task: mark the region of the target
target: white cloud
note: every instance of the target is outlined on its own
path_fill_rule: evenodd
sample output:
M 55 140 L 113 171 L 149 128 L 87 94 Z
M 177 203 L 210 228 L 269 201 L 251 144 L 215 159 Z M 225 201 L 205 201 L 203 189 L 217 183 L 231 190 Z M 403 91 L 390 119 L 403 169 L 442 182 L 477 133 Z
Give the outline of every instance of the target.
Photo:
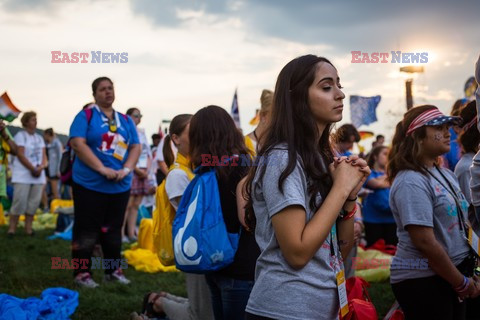
M 277 1 L 275 6 L 265 1 L 227 1 L 216 7 L 217 1 L 178 1 L 176 6 L 164 1 L 155 2 L 143 0 L 133 2 L 128 0 L 22 1 L 4 1 L 0 15 L 0 27 L 4 40 L 0 45 L 2 53 L 0 91 L 7 90 L 15 103 L 23 110 L 36 109 L 40 127 L 52 127 L 61 132 L 67 132 L 74 115 L 85 103 L 92 100 L 90 85 L 96 77 L 105 75 L 111 77 L 115 83 L 117 97 L 115 105 L 122 111 L 137 105 L 145 116 L 142 123 L 149 134 L 155 132 L 162 118 L 171 119 L 175 114 L 187 112 L 193 113 L 199 108 L 213 103 L 229 109 L 235 88 L 238 87 L 241 120 L 246 131 L 251 129 L 247 124 L 259 106 L 259 98 L 262 88 L 273 89 L 280 69 L 290 60 L 303 54 L 312 53 L 329 58 L 338 69 L 348 98 L 349 94 L 382 95 L 379 111 L 379 122 L 371 127 L 389 136 L 390 125 L 398 119 L 388 113 L 405 110 L 405 74 L 399 72 L 396 64 L 352 64 L 350 51 L 373 49 L 377 51 L 404 50 L 426 50 L 435 54 L 435 58 L 425 65 L 425 74 L 415 78 L 415 101 L 437 103 L 442 109 L 448 109 L 456 98 L 462 95 L 463 82 L 473 73 L 473 63 L 479 54 L 471 51 L 471 45 L 478 36 L 472 32 L 470 40 L 447 41 L 422 29 L 412 33 L 402 27 L 406 21 L 400 22 L 395 12 L 362 17 L 363 8 L 354 15 L 344 12 L 350 19 L 333 14 L 344 6 L 331 3 L 322 6 L 316 1 L 304 1 L 302 6 L 295 2 Z M 128 64 L 50 64 L 52 50 L 87 52 L 98 50 L 105 52 L 128 52 Z M 343 121 L 348 122 L 350 117 L 347 109 Z M 455 21 L 454 32 L 461 22 Z M 468 23 L 479 25 L 475 20 Z

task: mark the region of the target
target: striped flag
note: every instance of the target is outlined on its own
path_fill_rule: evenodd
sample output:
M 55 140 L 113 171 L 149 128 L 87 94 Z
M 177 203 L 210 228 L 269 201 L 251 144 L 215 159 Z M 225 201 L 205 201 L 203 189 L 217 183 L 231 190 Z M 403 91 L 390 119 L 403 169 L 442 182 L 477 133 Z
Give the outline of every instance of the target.
M 354 95 L 350 96 L 350 107 L 352 124 L 358 129 L 361 125 L 368 125 L 372 123 L 377 121 L 376 109 L 382 97 L 379 95 L 371 97 L 365 97 Z
M 234 121 L 237 128 L 240 128 L 240 123 L 239 110 L 237 93 L 237 89 L 236 88 L 232 104 L 231 111 L 231 115 Z
M 6 92 L 1 96 L 0 97 L 0 119 L 5 120 L 9 122 L 11 122 L 18 117 L 18 116 L 21 112 L 12 102 L 9 97 L 7 93 Z

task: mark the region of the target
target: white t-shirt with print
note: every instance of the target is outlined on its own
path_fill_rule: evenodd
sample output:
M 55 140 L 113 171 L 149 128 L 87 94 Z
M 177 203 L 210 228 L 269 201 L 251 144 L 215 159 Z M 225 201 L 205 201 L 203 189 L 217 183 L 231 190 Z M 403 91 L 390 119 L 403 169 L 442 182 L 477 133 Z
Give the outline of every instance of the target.
M 24 147 L 24 154 L 28 161 L 34 166 L 41 165 L 43 158 L 43 151 L 45 147 L 44 139 L 37 133 L 31 134 L 23 130 L 17 133 L 14 138 L 15 143 L 20 147 Z M 46 179 L 45 172 L 43 169 L 39 177 L 34 177 L 28 169 L 21 163 L 18 157 L 14 157 L 12 169 L 12 183 L 37 184 L 46 184 Z

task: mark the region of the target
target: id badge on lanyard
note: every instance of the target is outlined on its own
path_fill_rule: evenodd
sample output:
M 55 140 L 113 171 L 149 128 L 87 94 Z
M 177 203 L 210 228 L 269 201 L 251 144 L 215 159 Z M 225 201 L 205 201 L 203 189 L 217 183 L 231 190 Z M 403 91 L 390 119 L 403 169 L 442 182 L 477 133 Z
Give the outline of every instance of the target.
M 113 111 L 112 119 L 108 119 L 99 109 L 97 109 L 100 113 L 103 121 L 107 123 L 108 127 L 110 133 L 114 134 L 113 142 L 111 148 L 114 149 L 113 157 L 121 161 L 123 161 L 128 149 L 128 144 L 120 133 L 118 133 L 118 129 L 120 125 L 118 114 L 116 111 Z
M 338 263 L 339 268 L 335 268 L 336 278 L 340 307 L 340 313 L 343 318 L 349 311 L 347 295 L 345 274 L 344 267 L 343 263 Z M 334 224 L 330 233 L 331 235 L 331 241 L 332 255 L 336 255 L 334 247 L 338 242 L 337 235 L 336 224 Z M 334 266 L 337 266 L 336 260 Z M 340 252 L 337 253 L 340 254 Z M 340 261 L 340 259 L 337 260 Z
M 480 249 L 480 243 L 479 238 L 473 230 L 471 226 L 469 224 L 468 229 L 468 241 L 473 250 L 476 252 L 477 256 L 479 255 Z
M 128 145 L 123 141 L 118 141 L 118 143 L 116 145 L 113 156 L 117 159 L 121 161 L 123 161 L 124 158 L 128 148 Z M 117 132 L 117 138 L 121 137 Z

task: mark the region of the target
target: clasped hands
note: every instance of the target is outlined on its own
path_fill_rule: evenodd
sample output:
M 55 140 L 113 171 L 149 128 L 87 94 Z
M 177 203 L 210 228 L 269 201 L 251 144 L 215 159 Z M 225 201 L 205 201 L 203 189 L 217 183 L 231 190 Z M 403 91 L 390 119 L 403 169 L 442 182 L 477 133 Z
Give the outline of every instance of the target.
M 98 172 L 109 180 L 115 180 L 116 182 L 120 181 L 126 177 L 129 173 L 130 172 L 125 171 L 123 168 L 119 170 L 115 170 L 107 167 L 102 167 Z
M 334 161 L 330 164 L 330 170 L 334 183 L 344 187 L 348 191 L 348 195 L 347 199 L 356 199 L 358 193 L 369 175 L 370 175 L 371 171 L 365 160 L 360 158 L 356 155 L 347 156 L 334 157 Z
M 458 293 L 460 299 L 463 300 L 467 298 L 475 298 L 479 296 L 480 296 L 480 279 L 477 275 L 472 276 L 474 277 L 468 278 L 468 285 L 465 291 Z

